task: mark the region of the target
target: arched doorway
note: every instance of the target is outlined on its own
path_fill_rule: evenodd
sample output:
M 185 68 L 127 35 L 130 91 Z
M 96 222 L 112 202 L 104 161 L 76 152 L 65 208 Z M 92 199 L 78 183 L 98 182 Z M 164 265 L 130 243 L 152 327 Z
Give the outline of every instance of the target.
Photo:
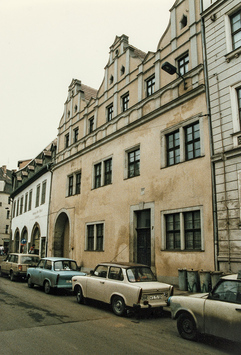
M 26 227 L 25 226 L 22 232 L 21 239 L 21 250 L 19 250 L 23 253 L 28 253 L 28 232 Z
M 20 236 L 19 231 L 18 229 L 15 233 L 14 244 L 13 252 L 15 252 L 19 253 L 19 251 L 20 247 L 19 249 L 20 243 L 19 244 Z
M 40 228 L 37 222 L 34 226 L 32 232 L 31 242 L 29 247 L 34 247 L 34 252 L 35 254 L 39 254 L 40 241 L 40 237 L 41 233 L 40 232 Z
M 53 255 L 59 257 L 69 257 L 69 219 L 66 213 L 62 212 L 58 217 L 56 221 L 54 233 L 53 251 Z

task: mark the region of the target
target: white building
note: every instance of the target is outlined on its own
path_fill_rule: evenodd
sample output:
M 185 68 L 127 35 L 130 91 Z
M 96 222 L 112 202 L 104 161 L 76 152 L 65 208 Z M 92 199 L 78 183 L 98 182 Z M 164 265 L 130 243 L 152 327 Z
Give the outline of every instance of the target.
M 10 223 L 11 209 L 10 194 L 12 191 L 12 171 L 8 170 L 6 166 L 5 165 L 0 168 L 0 245 L 1 249 L 8 250 L 10 233 Z
M 13 199 L 12 222 L 11 227 L 12 234 L 11 247 L 11 251 L 20 252 L 28 252 L 30 248 L 34 246 L 35 253 L 45 257 L 47 252 L 48 220 L 50 196 L 52 175 L 50 168 L 52 159 L 55 149 L 55 143 L 53 143 L 44 150 L 44 151 L 22 168 L 15 173 L 13 178 L 14 182 L 14 190 L 11 196 Z

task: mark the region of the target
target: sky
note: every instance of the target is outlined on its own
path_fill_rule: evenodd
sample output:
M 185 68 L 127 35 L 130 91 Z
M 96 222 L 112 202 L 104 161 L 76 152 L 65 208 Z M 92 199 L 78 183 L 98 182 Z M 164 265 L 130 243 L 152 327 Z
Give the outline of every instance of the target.
M 114 43 L 115 37 L 124 34 L 128 36 L 130 44 L 145 52 L 151 51 L 155 53 L 159 41 L 168 25 L 170 14 L 169 10 L 176 0 L 0 0 L 0 47 L 1 51 L 0 68 L 0 167 L 7 164 L 7 169 L 17 169 L 19 161 L 33 159 L 53 140 L 57 137 L 58 127 L 64 108 L 69 86 L 73 78 L 98 90 L 104 77 L 104 70 L 109 58 L 109 48 Z

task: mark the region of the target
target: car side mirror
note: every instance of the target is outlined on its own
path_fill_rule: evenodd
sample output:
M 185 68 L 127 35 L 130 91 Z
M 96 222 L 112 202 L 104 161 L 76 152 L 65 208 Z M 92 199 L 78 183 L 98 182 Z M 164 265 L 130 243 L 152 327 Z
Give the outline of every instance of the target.
M 94 270 L 90 270 L 90 275 L 93 276 L 94 274 Z

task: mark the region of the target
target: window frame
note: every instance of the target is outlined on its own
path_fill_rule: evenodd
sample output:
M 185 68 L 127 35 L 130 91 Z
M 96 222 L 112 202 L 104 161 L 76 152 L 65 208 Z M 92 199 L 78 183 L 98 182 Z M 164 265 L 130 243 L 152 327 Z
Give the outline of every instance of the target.
M 69 197 L 77 195 L 81 193 L 81 183 L 82 171 L 80 170 L 77 171 L 72 173 L 67 176 L 66 189 L 66 197 Z
M 77 143 L 78 139 L 79 131 L 79 127 L 77 127 L 72 131 L 74 132 L 73 143 Z
M 97 221 L 99 222 L 94 222 L 86 223 L 85 242 L 85 251 L 103 252 L 104 250 L 104 245 L 105 229 L 105 225 L 104 221 Z M 100 227 L 101 231 L 101 235 L 98 235 L 98 226 Z M 89 231 L 93 232 L 91 233 L 93 234 L 89 235 Z
M 46 202 L 46 198 L 47 184 L 47 180 L 45 180 L 42 182 L 41 197 L 41 205 L 42 205 Z
M 129 96 L 129 92 L 127 93 L 122 96 L 121 95 L 122 108 L 122 112 L 126 112 L 129 108 L 129 98 L 130 100 Z
M 146 80 L 146 97 L 148 97 L 154 94 L 155 90 L 155 75 L 153 75 L 147 79 Z
M 161 245 L 161 249 L 164 251 L 179 252 L 177 251 L 194 252 L 200 252 L 204 251 L 204 237 L 203 206 L 194 206 L 196 207 L 191 207 L 173 210 L 161 211 L 162 230 L 161 231 L 162 236 Z M 187 229 L 185 229 L 185 216 L 189 213 L 197 213 L 195 212 L 199 212 L 200 220 L 200 248 L 187 248 L 186 242 L 187 236 Z M 173 215 L 175 214 L 179 214 L 180 216 L 180 248 L 168 248 L 167 237 L 167 231 L 166 216 Z
M 88 133 L 91 134 L 94 130 L 94 116 L 93 116 L 89 118 L 88 121 Z
M 107 106 L 106 110 L 107 118 L 107 122 L 110 122 L 113 118 L 114 109 L 113 108 L 113 103 L 111 104 L 108 106 Z
M 185 53 L 177 59 L 178 69 L 178 73 L 183 76 L 184 75 L 189 71 L 189 53 L 187 52 Z
M 39 207 L 40 203 L 40 185 L 39 183 L 36 187 L 36 194 L 35 207 Z
M 69 147 L 69 140 L 70 136 L 68 132 L 65 136 L 65 149 Z
M 93 173 L 92 184 L 92 189 L 98 189 L 98 188 L 110 185 L 113 181 L 113 156 L 110 156 L 103 159 L 93 163 L 93 167 L 92 169 Z M 97 169 L 98 167 L 98 171 L 97 173 Z
M 186 162 L 200 158 L 205 155 L 204 138 L 204 119 L 200 112 L 200 114 L 188 119 L 184 121 L 179 124 L 173 126 L 160 132 L 161 155 L 161 168 L 165 168 L 174 166 L 178 164 Z M 200 155 L 192 159 L 187 159 L 186 154 L 185 128 L 189 126 L 196 125 L 194 124 L 199 123 L 199 137 Z M 171 134 L 176 132 L 179 131 L 180 147 L 180 161 L 172 165 L 168 165 L 169 163 L 167 157 L 167 137 Z
M 235 46 L 236 43 L 234 40 L 234 36 L 237 36 L 235 35 L 240 34 L 241 36 L 241 9 L 238 9 L 238 10 L 232 13 L 229 18 L 230 20 L 231 37 L 232 49 L 233 50 L 235 50 L 241 47 L 241 43 L 241 39 L 236 42 L 239 42 L 240 42 L 240 46 L 236 47 Z M 233 26 L 232 19 L 239 14 L 240 18 L 240 27 L 236 30 L 233 29 Z

